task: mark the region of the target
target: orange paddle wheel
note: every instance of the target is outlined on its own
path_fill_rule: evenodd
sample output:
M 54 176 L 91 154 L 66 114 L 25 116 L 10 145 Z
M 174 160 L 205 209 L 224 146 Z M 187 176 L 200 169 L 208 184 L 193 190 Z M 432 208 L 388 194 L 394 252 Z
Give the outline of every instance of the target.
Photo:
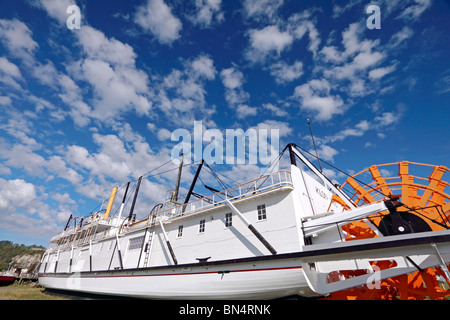
M 350 193 L 353 203 L 360 206 L 389 198 L 395 201 L 396 213 L 394 216 L 387 211 L 360 221 L 350 223 L 342 227 L 347 242 L 357 239 L 371 238 L 381 236 L 430 231 L 445 230 L 450 228 L 450 184 L 444 180 L 444 174 L 450 175 L 448 167 L 438 166 L 403 161 L 402 162 L 379 165 L 375 165 L 348 178 L 340 188 Z M 439 300 L 450 299 L 450 281 L 440 267 L 422 269 L 418 267 L 415 272 L 379 281 L 374 285 L 366 285 L 333 293 L 325 299 L 348 300 L 411 300 L 434 299 Z M 396 262 L 393 260 L 371 261 L 372 268 L 382 270 L 395 266 Z M 339 277 L 350 277 L 359 275 L 353 271 L 339 272 Z M 341 204 L 344 208 L 349 209 L 345 202 L 335 194 L 332 200 Z M 393 175 L 396 170 L 399 175 Z M 354 190 L 347 190 L 349 186 Z M 396 224 L 392 221 L 397 218 Z

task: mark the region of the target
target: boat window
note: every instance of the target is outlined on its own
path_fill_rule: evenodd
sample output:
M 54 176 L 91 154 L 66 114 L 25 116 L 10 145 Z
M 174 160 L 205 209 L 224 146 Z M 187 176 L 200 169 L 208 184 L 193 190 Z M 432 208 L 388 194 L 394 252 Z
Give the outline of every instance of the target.
M 232 226 L 232 213 L 227 213 L 225 216 L 225 227 L 229 227 Z
M 183 231 L 183 225 L 180 225 L 178 228 L 178 233 L 177 237 L 179 238 L 182 237 Z
M 205 220 L 203 219 L 204 220 L 200 220 L 199 229 L 199 234 L 204 233 L 205 231 Z
M 141 248 L 144 240 L 144 236 L 138 236 L 140 237 L 136 237 L 129 240 L 129 245 L 128 250 L 132 250 Z
M 265 204 L 261 204 L 263 205 L 258 205 L 257 208 L 258 217 L 258 221 L 265 220 L 266 220 L 267 216 L 266 215 L 266 209 Z

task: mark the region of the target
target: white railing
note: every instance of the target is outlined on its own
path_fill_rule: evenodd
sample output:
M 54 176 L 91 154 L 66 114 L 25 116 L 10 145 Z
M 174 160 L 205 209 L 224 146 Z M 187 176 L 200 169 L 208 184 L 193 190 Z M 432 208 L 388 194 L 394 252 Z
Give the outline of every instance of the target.
M 258 194 L 268 190 L 282 186 L 292 185 L 291 173 L 288 171 L 281 170 L 268 175 L 262 176 L 256 179 L 225 190 L 224 190 L 184 204 L 177 205 L 159 212 L 158 215 L 167 218 L 171 218 L 214 207 L 225 203 L 226 199 L 230 201 Z

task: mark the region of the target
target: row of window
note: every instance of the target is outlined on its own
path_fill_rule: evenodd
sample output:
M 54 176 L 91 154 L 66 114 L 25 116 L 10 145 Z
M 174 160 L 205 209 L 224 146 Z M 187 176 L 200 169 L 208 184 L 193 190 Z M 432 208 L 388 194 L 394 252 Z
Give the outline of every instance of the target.
M 257 206 L 257 217 L 258 221 L 266 220 L 267 217 L 265 204 L 263 204 Z M 232 226 L 232 213 L 226 213 L 225 216 L 225 227 L 228 228 Z M 198 233 L 201 234 L 205 232 L 205 219 L 201 220 L 200 220 Z M 178 232 L 177 236 L 178 238 L 182 237 L 183 233 L 183 225 L 178 226 Z
M 130 239 L 128 245 L 128 250 L 132 250 L 136 249 L 141 248 L 144 241 L 144 236 L 140 236 L 135 238 Z M 257 205 L 257 217 L 258 221 L 266 220 L 267 217 L 265 204 Z M 232 213 L 225 213 L 225 227 L 227 228 L 232 226 Z M 206 220 L 202 219 L 199 223 L 199 228 L 197 233 L 202 234 L 205 232 L 205 228 Z M 178 226 L 178 233 L 176 237 L 181 238 L 183 234 L 183 225 Z M 113 241 L 111 241 L 112 246 Z

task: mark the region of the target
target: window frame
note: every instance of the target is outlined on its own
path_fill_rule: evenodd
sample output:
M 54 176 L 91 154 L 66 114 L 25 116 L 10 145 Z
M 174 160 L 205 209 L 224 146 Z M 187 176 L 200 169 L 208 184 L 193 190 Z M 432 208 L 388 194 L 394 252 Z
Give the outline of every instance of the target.
M 203 234 L 205 233 L 206 225 L 206 219 L 202 219 L 201 221 L 200 219 L 199 225 L 198 234 Z
M 139 249 L 141 248 L 144 242 L 145 238 L 145 236 L 143 235 L 141 236 L 139 236 L 132 238 L 129 239 L 127 250 L 129 251 Z
M 232 213 L 226 213 L 225 216 L 224 224 L 225 228 L 228 228 L 232 226 L 232 217 L 233 217 Z
M 267 219 L 267 209 L 265 205 L 266 204 L 260 204 L 262 205 L 257 205 L 257 221 L 266 221 Z

